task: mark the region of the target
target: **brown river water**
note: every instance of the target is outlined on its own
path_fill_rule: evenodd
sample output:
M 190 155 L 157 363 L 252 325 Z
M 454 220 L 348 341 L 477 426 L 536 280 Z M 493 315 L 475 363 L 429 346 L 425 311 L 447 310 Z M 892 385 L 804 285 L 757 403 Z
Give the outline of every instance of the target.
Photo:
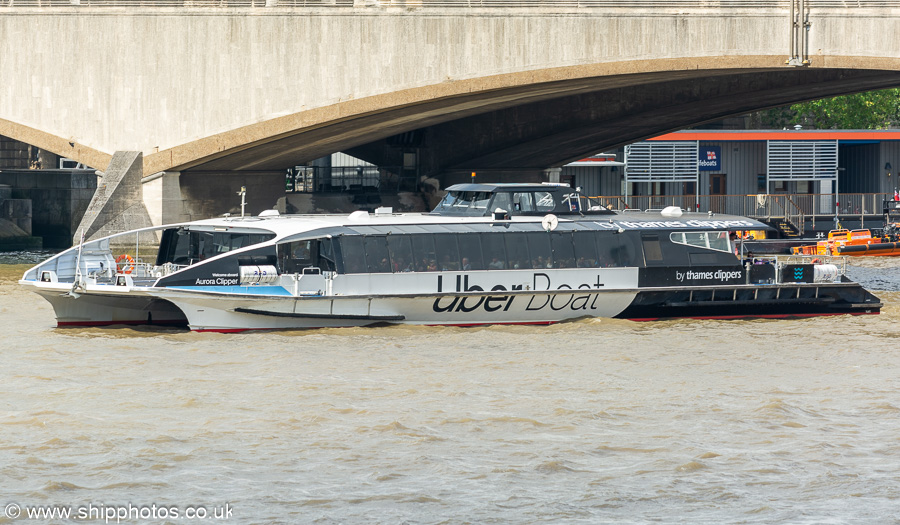
M 210 523 L 898 523 L 900 511 L 900 259 L 853 260 L 851 274 L 886 303 L 882 315 L 786 320 L 636 322 L 602 319 L 539 327 L 430 328 L 405 326 L 239 334 L 194 333 L 169 329 L 57 329 L 50 305 L 15 283 L 29 264 L 0 264 L 0 403 L 0 508 L 0 523 Z M 72 512 L 72 519 L 28 519 L 38 507 Z

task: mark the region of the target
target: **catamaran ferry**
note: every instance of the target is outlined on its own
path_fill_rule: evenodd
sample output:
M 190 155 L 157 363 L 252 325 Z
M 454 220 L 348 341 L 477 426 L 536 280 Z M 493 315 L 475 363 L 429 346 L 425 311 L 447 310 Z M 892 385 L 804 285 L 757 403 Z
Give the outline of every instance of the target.
M 20 282 L 52 303 L 59 327 L 129 324 L 177 324 L 198 331 L 230 331 L 358 326 L 383 323 L 438 325 L 546 324 L 584 317 L 613 317 L 626 319 L 791 317 L 880 313 L 880 299 L 845 277 L 842 258 L 792 256 L 744 257 L 735 243 L 735 231 L 767 229 L 764 224 L 744 217 L 683 212 L 679 209 L 616 212 L 593 204 L 568 186 L 542 184 L 463 184 L 450 187 L 444 200 L 429 214 L 396 214 L 387 209 L 341 215 L 280 215 L 273 209 L 254 217 L 225 217 L 137 230 L 79 244 L 27 270 Z

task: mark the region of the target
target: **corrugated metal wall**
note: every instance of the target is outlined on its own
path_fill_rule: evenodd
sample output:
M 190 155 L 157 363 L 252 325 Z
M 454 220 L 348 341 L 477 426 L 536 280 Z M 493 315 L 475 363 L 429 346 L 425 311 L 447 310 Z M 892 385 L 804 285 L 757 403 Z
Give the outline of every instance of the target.
M 721 171 L 701 171 L 699 189 L 701 195 L 709 195 L 711 174 L 726 174 L 726 193 L 730 195 L 746 195 L 759 193 L 757 183 L 757 176 L 766 173 L 767 166 L 766 159 L 766 141 L 740 142 L 733 141 L 709 142 L 703 141 L 700 146 L 721 146 Z
M 880 158 L 874 170 L 878 175 L 884 193 L 893 193 L 896 189 L 900 189 L 900 177 L 898 177 L 898 171 L 900 171 L 900 141 L 892 141 L 890 142 L 882 142 L 880 145 Z M 892 170 L 891 177 L 887 177 L 884 167 L 887 162 L 891 164 Z
M 581 187 L 583 195 L 594 196 L 617 196 L 622 193 L 621 182 L 624 172 L 624 167 L 604 166 L 564 166 L 561 172 L 561 176 L 567 176 L 571 175 L 575 176 L 575 185 Z M 615 172 L 612 168 L 616 168 Z
M 839 145 L 838 166 L 845 169 L 839 173 L 840 193 L 863 193 L 892 192 L 900 187 L 900 140 L 880 143 L 864 144 L 843 143 Z M 754 195 L 758 193 L 776 193 L 774 183 L 767 189 L 759 187 L 759 175 L 765 177 L 767 170 L 767 141 L 701 141 L 700 146 L 721 146 L 721 169 L 717 171 L 699 171 L 699 195 L 709 195 L 711 174 L 726 174 L 726 194 L 731 195 Z M 610 196 L 622 195 L 621 181 L 624 175 L 624 168 L 620 167 L 614 173 L 611 166 L 597 167 L 580 167 L 568 166 L 562 168 L 561 175 L 574 175 L 576 185 L 581 186 L 585 195 Z M 683 186 L 681 182 L 663 184 L 665 195 L 681 195 Z M 798 183 L 787 183 L 785 192 L 799 192 Z M 891 177 L 887 177 L 884 168 L 885 162 L 891 162 L 893 170 Z M 823 191 L 819 185 L 814 185 L 813 192 Z M 647 194 L 647 189 L 640 189 L 641 194 Z M 830 185 L 824 192 L 830 193 Z

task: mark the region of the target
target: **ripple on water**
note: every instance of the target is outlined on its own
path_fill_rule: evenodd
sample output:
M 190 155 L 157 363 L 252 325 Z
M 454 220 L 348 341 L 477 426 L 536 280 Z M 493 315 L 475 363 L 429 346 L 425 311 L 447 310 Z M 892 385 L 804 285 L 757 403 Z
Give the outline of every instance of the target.
M 896 370 L 900 369 L 900 261 L 854 261 L 851 269 L 877 285 L 886 306 L 882 315 L 803 320 L 633 322 L 617 320 L 583 320 L 553 327 L 430 328 L 417 326 L 264 333 L 236 336 L 165 330 L 56 330 L 47 302 L 13 284 L 27 267 L 0 268 L 0 316 L 5 329 L 0 377 L 4 387 L 0 417 L 0 492 L 12 502 L 138 502 L 232 504 L 239 522 L 306 523 L 431 522 L 621 522 L 750 523 L 807 522 L 882 523 L 894 521 L 900 493 L 900 452 Z

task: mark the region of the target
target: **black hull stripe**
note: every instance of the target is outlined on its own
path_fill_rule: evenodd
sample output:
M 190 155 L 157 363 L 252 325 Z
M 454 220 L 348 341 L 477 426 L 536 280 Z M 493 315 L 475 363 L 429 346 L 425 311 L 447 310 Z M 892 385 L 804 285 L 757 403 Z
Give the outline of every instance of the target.
M 353 320 L 390 321 L 401 321 L 405 320 L 405 316 L 401 315 L 364 315 L 342 314 L 327 314 L 305 313 L 277 312 L 237 307 L 234 312 L 265 316 L 293 318 L 327 319 L 342 320 L 340 319 Z

